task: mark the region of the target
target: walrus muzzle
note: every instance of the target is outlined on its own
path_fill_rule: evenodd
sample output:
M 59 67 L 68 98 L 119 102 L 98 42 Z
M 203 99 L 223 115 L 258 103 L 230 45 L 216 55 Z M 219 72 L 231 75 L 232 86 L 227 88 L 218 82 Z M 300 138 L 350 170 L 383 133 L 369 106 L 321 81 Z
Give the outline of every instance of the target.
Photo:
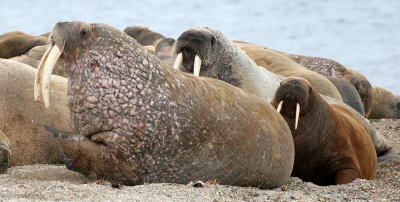
M 40 95 L 42 95 L 45 106 L 47 109 L 49 106 L 49 86 L 51 74 L 54 67 L 57 61 L 61 55 L 62 54 L 62 50 L 56 45 L 52 46 L 50 46 L 46 51 L 41 60 L 39 64 L 38 70 L 35 78 L 34 89 L 34 97 L 35 101 L 40 99 Z

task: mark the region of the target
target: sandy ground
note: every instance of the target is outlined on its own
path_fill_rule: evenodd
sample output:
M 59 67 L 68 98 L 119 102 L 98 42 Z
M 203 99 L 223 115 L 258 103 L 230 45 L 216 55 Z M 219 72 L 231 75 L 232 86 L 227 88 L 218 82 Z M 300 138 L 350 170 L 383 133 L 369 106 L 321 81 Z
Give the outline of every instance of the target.
M 391 201 L 400 201 L 400 161 L 380 163 L 377 173 L 377 179 L 368 181 L 359 179 L 350 184 L 324 187 L 301 181 L 300 179 L 293 177 L 283 186 L 270 190 L 262 190 L 257 188 L 225 186 L 207 183 L 198 188 L 199 182 L 186 185 L 170 184 L 147 184 L 133 187 L 125 186 L 116 187 L 107 182 L 91 180 L 75 172 L 67 170 L 64 165 L 35 165 L 10 168 L 6 173 L 0 176 L 0 201 L 30 200 L 34 201 L 41 200 L 49 200 L 54 201 L 58 200 L 69 201 L 83 200 L 98 201 L 102 200 L 123 201 L 129 200 L 140 201 L 263 201 L 267 200 L 290 201 L 296 200 L 305 201 L 315 201 L 320 200 L 327 201 L 356 201 L 365 200 L 380 201 L 384 200 Z M 398 149 L 400 149 L 400 120 L 371 120 L 372 124 Z

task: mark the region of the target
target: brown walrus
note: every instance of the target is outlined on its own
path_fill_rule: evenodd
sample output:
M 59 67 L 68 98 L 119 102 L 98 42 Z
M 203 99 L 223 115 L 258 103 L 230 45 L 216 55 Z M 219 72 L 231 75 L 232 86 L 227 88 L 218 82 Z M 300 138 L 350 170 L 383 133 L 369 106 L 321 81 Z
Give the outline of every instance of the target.
M 345 80 L 340 78 L 330 77 L 326 77 L 327 79 L 333 83 L 338 90 L 343 100 L 343 102 L 347 104 L 357 111 L 359 113 L 365 117 L 365 113 L 362 101 L 356 88 L 349 82 Z
M 377 119 L 381 118 L 385 118 L 400 119 L 400 96 L 394 94 L 389 90 L 382 87 L 376 86 L 372 86 L 372 105 L 371 112 L 368 118 Z
M 76 130 L 79 135 L 68 138 L 59 137 L 65 155 L 73 169 L 88 175 L 118 183 L 132 185 L 155 182 L 187 183 L 193 180 L 207 181 L 215 179 L 217 183 L 242 186 L 255 186 L 263 188 L 276 187 L 287 181 L 292 169 L 294 157 L 293 141 L 287 124 L 271 105 L 260 98 L 219 80 L 195 77 L 167 67 L 153 55 L 149 54 L 134 39 L 114 28 L 103 24 L 88 24 L 81 22 L 56 23 L 52 33 L 52 48 L 49 54 L 44 56 L 37 77 L 36 89 L 40 88 L 44 101 L 48 106 L 47 78 L 59 56 L 64 59 L 69 76 L 68 103 Z
M 39 36 L 35 36 L 29 35 L 21 31 L 13 31 L 4 34 L 0 36 L 0 58 L 6 58 L 4 59 L 10 58 L 24 54 L 28 52 L 33 47 L 47 44 L 47 37 Z
M 334 104 L 330 105 L 323 99 L 320 96 L 307 80 L 296 77 L 289 77 L 282 81 L 281 85 L 278 89 L 271 103 L 281 114 L 287 122 L 291 130 L 295 145 L 295 162 L 292 175 L 300 178 L 305 181 L 310 181 L 318 185 L 328 185 L 349 183 L 358 178 L 366 179 L 370 180 L 375 179 L 377 168 L 377 159 L 374 147 L 366 128 L 360 120 L 349 110 L 339 105 Z
M 145 46 L 151 45 L 155 45 L 158 40 L 165 38 L 163 35 L 153 31 L 148 28 L 149 27 L 143 26 L 128 26 L 130 27 L 126 27 L 123 31 L 131 37 L 135 39 L 140 45 Z
M 248 42 L 234 41 L 241 49 L 245 51 L 248 56 L 258 65 L 263 67 L 270 71 L 287 77 L 291 76 L 295 76 L 303 78 L 307 80 L 317 89 L 319 93 L 335 98 L 336 100 L 343 101 L 341 96 L 339 92 L 335 86 L 327 79 L 323 76 L 319 74 L 307 69 L 288 58 L 281 54 L 277 52 L 267 48 L 253 44 L 247 43 Z
M 254 63 L 243 50 L 242 50 L 221 31 L 215 28 L 207 27 L 196 27 L 188 30 L 182 33 L 175 43 L 175 50 L 177 54 L 177 58 L 174 67 L 185 72 L 197 72 L 196 75 L 205 76 L 222 80 L 269 101 L 273 98 L 281 80 L 279 77 Z M 323 98 L 329 103 L 342 105 L 355 113 L 368 129 L 370 135 L 380 160 L 385 161 L 396 159 L 400 159 L 399 155 L 393 149 L 383 136 L 373 127 L 365 117 L 346 104 L 331 97 L 322 95 Z
M 26 54 L 11 58 L 9 59 L 29 65 L 35 68 L 38 68 L 41 59 L 45 53 L 46 50 L 48 49 L 49 45 L 44 45 L 42 46 L 38 46 L 34 47 L 26 53 Z M 53 70 L 52 74 L 61 76 L 66 77 L 67 77 L 67 73 L 66 73 L 64 65 L 64 60 L 63 62 L 61 59 L 57 61 L 56 65 Z
M 52 93 L 50 99 L 52 106 L 46 109 L 40 102 L 33 100 L 33 84 L 37 70 L 31 66 L 7 59 L 0 59 L 0 98 L 0 130 L 6 135 L 10 142 L 10 147 L 12 151 L 12 155 L 9 162 L 10 166 L 14 166 L 43 163 L 45 164 L 62 163 L 63 161 L 59 144 L 56 138 L 49 136 L 47 131 L 43 128 L 43 124 L 49 124 L 62 130 L 69 131 L 73 131 L 72 124 L 69 114 L 66 97 L 67 93 L 67 79 L 59 76 L 51 76 L 51 81 L 52 85 L 50 89 Z
M 323 75 L 328 76 L 339 78 L 349 81 L 357 90 L 363 103 L 366 118 L 368 117 L 371 110 L 372 102 L 372 87 L 370 83 L 366 77 L 360 73 L 350 68 L 346 67 L 335 61 L 330 59 L 325 58 L 308 56 L 291 54 L 282 52 L 280 53 L 288 57 L 306 68 L 319 73 Z
M 0 174 L 4 173 L 7 169 L 9 167 L 9 163 L 11 155 L 10 142 L 9 140 L 1 130 L 0 131 Z

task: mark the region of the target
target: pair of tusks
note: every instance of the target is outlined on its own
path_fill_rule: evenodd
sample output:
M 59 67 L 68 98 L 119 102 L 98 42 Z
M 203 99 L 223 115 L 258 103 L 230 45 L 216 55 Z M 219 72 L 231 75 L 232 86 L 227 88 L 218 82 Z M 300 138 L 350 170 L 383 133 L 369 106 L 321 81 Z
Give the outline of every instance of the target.
M 38 70 L 35 78 L 34 89 L 34 97 L 35 101 L 40 99 L 40 95 L 42 95 L 45 106 L 47 109 L 49 106 L 49 87 L 51 75 L 53 69 L 59 57 L 61 56 L 62 52 L 58 46 L 54 45 L 49 47 L 44 54 L 39 64 Z
M 300 106 L 297 102 L 296 105 L 296 109 L 295 124 L 295 129 L 297 129 L 299 117 L 300 110 Z M 283 100 L 281 100 L 277 108 L 278 113 L 280 113 L 281 110 L 283 105 Z
M 202 62 L 200 57 L 197 55 L 196 54 L 194 61 L 194 70 L 193 74 L 196 76 L 199 76 L 201 66 L 201 62 Z M 173 68 L 177 70 L 180 70 L 183 60 L 183 55 L 181 51 L 177 56 L 175 61 L 174 64 Z

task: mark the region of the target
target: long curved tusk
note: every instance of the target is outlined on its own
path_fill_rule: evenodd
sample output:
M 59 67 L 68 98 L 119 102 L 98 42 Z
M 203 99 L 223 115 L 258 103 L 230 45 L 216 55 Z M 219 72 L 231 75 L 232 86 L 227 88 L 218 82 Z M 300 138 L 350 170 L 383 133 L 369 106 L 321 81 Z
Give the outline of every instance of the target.
M 194 61 L 194 74 L 195 76 L 199 76 L 200 71 L 201 63 L 202 62 L 200 57 L 197 55 L 196 54 Z
M 45 52 L 39 64 L 37 74 L 36 72 L 34 87 L 34 100 L 38 100 L 40 97 L 40 87 L 41 79 L 43 75 L 44 65 L 47 59 L 51 49 L 52 49 L 52 46 L 49 46 L 49 47 Z
M 51 75 L 53 69 L 58 59 L 62 53 L 61 49 L 56 45 L 52 47 L 52 49 L 44 66 L 44 71 L 43 75 L 41 79 L 41 89 L 44 103 L 46 108 L 50 107 L 49 106 L 49 87 Z
M 277 108 L 278 113 L 280 113 L 281 110 L 283 105 L 283 100 L 281 100 Z
M 296 112 L 295 125 L 295 129 L 297 129 L 299 117 L 300 110 L 300 106 L 297 102 L 296 108 Z
M 183 56 L 181 51 L 177 56 L 175 61 L 174 64 L 173 68 L 177 70 L 179 70 L 181 66 L 183 61 Z

